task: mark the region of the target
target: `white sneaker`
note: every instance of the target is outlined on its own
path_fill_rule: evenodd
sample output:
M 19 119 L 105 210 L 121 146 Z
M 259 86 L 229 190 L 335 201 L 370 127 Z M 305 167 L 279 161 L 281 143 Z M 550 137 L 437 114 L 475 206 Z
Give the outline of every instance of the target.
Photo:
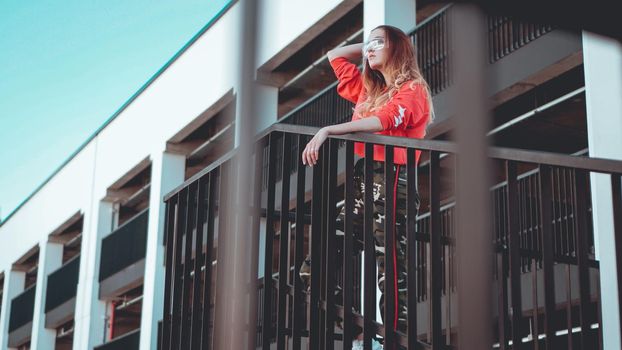
M 364 349 L 363 345 L 363 341 L 361 340 L 353 340 L 352 345 L 352 350 L 362 350 Z
M 352 350 L 363 350 L 364 348 L 363 343 L 364 345 L 363 340 L 353 340 L 352 345 Z M 372 339 L 372 349 L 375 350 L 381 350 L 384 348 L 383 347 L 376 339 Z

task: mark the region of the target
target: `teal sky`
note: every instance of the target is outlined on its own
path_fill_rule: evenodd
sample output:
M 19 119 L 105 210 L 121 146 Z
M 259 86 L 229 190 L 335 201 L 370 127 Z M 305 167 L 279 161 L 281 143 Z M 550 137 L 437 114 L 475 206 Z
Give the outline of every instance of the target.
M 67 0 L 60 1 L 42 0 L 23 1 L 15 0 L 0 0 L 0 219 L 5 218 L 80 146 L 94 132 L 224 7 L 231 0 L 184 0 L 180 1 L 146 0 L 119 1 Z

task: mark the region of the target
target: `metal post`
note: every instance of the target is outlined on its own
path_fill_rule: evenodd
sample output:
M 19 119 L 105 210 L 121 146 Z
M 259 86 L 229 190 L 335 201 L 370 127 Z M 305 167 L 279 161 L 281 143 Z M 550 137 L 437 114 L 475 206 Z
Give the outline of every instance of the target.
M 488 129 L 489 118 L 486 100 L 485 49 L 485 18 L 475 5 L 456 5 L 452 37 L 455 53 L 454 65 L 456 89 L 460 92 L 457 104 L 461 113 L 456 116 L 456 140 L 460 151 L 457 160 L 457 227 L 460 231 L 456 233 L 457 247 L 458 311 L 459 315 L 458 342 L 458 349 L 488 349 L 492 347 L 491 327 L 492 323 L 490 307 L 491 295 L 491 283 L 492 239 L 489 223 L 490 210 L 489 203 L 489 166 L 487 156 L 488 143 L 485 135 Z

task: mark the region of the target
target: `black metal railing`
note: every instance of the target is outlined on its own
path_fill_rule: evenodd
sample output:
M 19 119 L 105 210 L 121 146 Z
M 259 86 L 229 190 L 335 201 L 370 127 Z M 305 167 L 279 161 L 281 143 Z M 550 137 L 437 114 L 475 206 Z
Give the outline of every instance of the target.
M 94 350 L 135 350 L 139 349 L 140 339 L 140 331 L 139 329 L 126 334 L 125 334 L 106 343 L 98 346 L 94 347 Z
M 148 209 L 146 209 L 138 214 L 111 233 L 102 239 L 101 258 L 99 277 L 100 282 L 129 266 L 145 258 L 148 218 Z
M 45 310 L 46 313 L 75 297 L 76 295 L 79 276 L 80 260 L 80 255 L 77 255 L 55 271 L 48 275 L 47 287 L 46 291 Z
M 432 95 L 435 95 L 441 92 L 451 85 L 450 52 L 451 52 L 450 35 L 450 27 L 451 17 L 453 13 L 451 5 L 447 5 L 436 13 L 417 25 L 416 29 L 410 35 L 417 50 L 417 61 L 422 74 L 429 85 Z
M 33 285 L 14 298 L 11 302 L 9 325 L 9 333 L 27 324 L 33 320 L 34 306 L 35 295 L 36 289 L 36 285 Z
M 491 15 L 487 18 L 488 30 L 489 62 L 493 63 L 540 37 L 553 30 L 554 26 L 546 24 L 536 24 L 518 20 L 507 16 Z
M 453 188 L 446 183 L 456 175 L 447 173 L 457 156 L 455 144 L 442 141 L 404 139 L 368 134 L 347 135 L 330 138 L 322 148 L 318 165 L 304 172 L 298 153 L 292 163 L 290 157 L 279 157 L 281 175 L 295 173 L 277 178 L 277 145 L 288 150 L 296 143 L 301 148 L 317 128 L 277 124 L 269 128 L 259 142 L 254 160 L 258 176 L 254 178 L 253 206 L 260 207 L 264 220 L 254 220 L 250 238 L 265 231 L 265 245 L 259 247 L 266 277 L 258 290 L 258 332 L 251 331 L 257 346 L 268 350 L 274 342 L 279 349 L 290 339 L 294 349 L 300 349 L 301 339 L 308 338 L 310 349 L 341 342 L 348 348 L 357 327 L 361 327 L 366 341 L 376 336 L 383 336 L 386 349 L 393 343 L 409 348 L 451 348 L 456 334 L 456 317 L 450 306 L 455 303 L 455 238 L 463 233 L 454 218 Z M 622 162 L 491 147 L 489 154 L 496 164 L 498 184 L 491 188 L 492 204 L 490 214 L 495 255 L 494 272 L 488 272 L 496 290 L 494 326 L 496 346 L 505 350 L 518 343 L 528 348 L 558 349 L 573 343 L 575 348 L 600 348 L 599 291 L 590 276 L 598 273 L 598 261 L 594 261 L 589 186 L 589 173 L 603 173 L 611 176 L 615 197 L 614 210 L 620 215 L 620 181 Z M 199 346 L 212 349 L 223 329 L 208 329 L 213 315 L 204 305 L 218 304 L 227 295 L 210 281 L 223 279 L 221 264 L 212 272 L 212 259 L 222 262 L 231 257 L 211 256 L 214 246 L 221 246 L 228 235 L 227 226 L 214 223 L 229 210 L 234 210 L 227 201 L 214 200 L 216 193 L 224 193 L 231 174 L 231 153 L 196 175 L 166 197 L 167 209 L 167 253 L 162 350 Z M 346 217 L 345 238 L 337 239 L 334 216 L 337 203 L 344 199 L 346 208 L 352 208 L 353 142 L 365 142 L 367 159 L 371 159 L 372 144 L 385 144 L 386 160 L 399 147 L 406 147 L 411 162 L 407 165 L 407 197 L 411 199 L 418 186 L 423 203 L 417 216 L 411 200 L 407 200 L 408 272 L 408 309 L 426 313 L 409 312 L 407 330 L 393 332 L 393 298 L 385 298 L 386 323 L 378 322 L 375 313 L 376 267 L 370 214 L 366 215 L 362 242 L 365 260 L 335 258 L 352 256 L 355 243 L 350 216 Z M 393 244 L 390 224 L 386 229 L 386 295 L 393 295 Z M 303 259 L 308 253 L 311 257 L 311 280 L 308 291 L 298 276 Z M 268 164 L 266 189 L 262 191 L 261 166 L 265 156 Z M 416 150 L 421 150 L 429 160 L 416 166 L 413 161 Z M 391 193 L 387 193 L 385 214 L 389 215 L 395 210 Z M 353 278 L 358 267 L 364 270 L 364 279 L 357 281 Z M 343 331 L 334 331 L 338 316 L 343 319 Z M 191 258 L 193 249 L 205 256 L 197 262 Z M 366 290 L 360 306 L 353 298 Z M 337 166 L 345 168 L 345 176 L 338 176 Z M 346 152 L 338 152 L 339 143 L 345 143 Z M 386 173 L 392 173 L 393 167 L 387 162 Z M 366 173 L 372 172 L 371 163 L 366 163 Z M 371 192 L 363 201 L 371 204 Z M 193 281 L 199 275 L 200 286 Z M 303 228 L 300 236 L 295 228 Z

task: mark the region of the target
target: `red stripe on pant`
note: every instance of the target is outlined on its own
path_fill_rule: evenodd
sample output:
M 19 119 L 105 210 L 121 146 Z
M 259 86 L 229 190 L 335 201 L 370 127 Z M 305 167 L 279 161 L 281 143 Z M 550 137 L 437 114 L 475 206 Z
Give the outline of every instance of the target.
M 397 330 L 398 320 L 398 305 L 399 301 L 398 296 L 398 286 L 397 279 L 398 281 L 397 268 L 397 251 L 396 247 L 397 245 L 396 222 L 396 212 L 397 210 L 396 205 L 397 191 L 397 187 L 399 176 L 400 165 L 398 163 L 395 175 L 395 179 L 393 193 L 393 236 L 394 241 L 393 250 L 393 260 L 394 282 L 394 330 Z

